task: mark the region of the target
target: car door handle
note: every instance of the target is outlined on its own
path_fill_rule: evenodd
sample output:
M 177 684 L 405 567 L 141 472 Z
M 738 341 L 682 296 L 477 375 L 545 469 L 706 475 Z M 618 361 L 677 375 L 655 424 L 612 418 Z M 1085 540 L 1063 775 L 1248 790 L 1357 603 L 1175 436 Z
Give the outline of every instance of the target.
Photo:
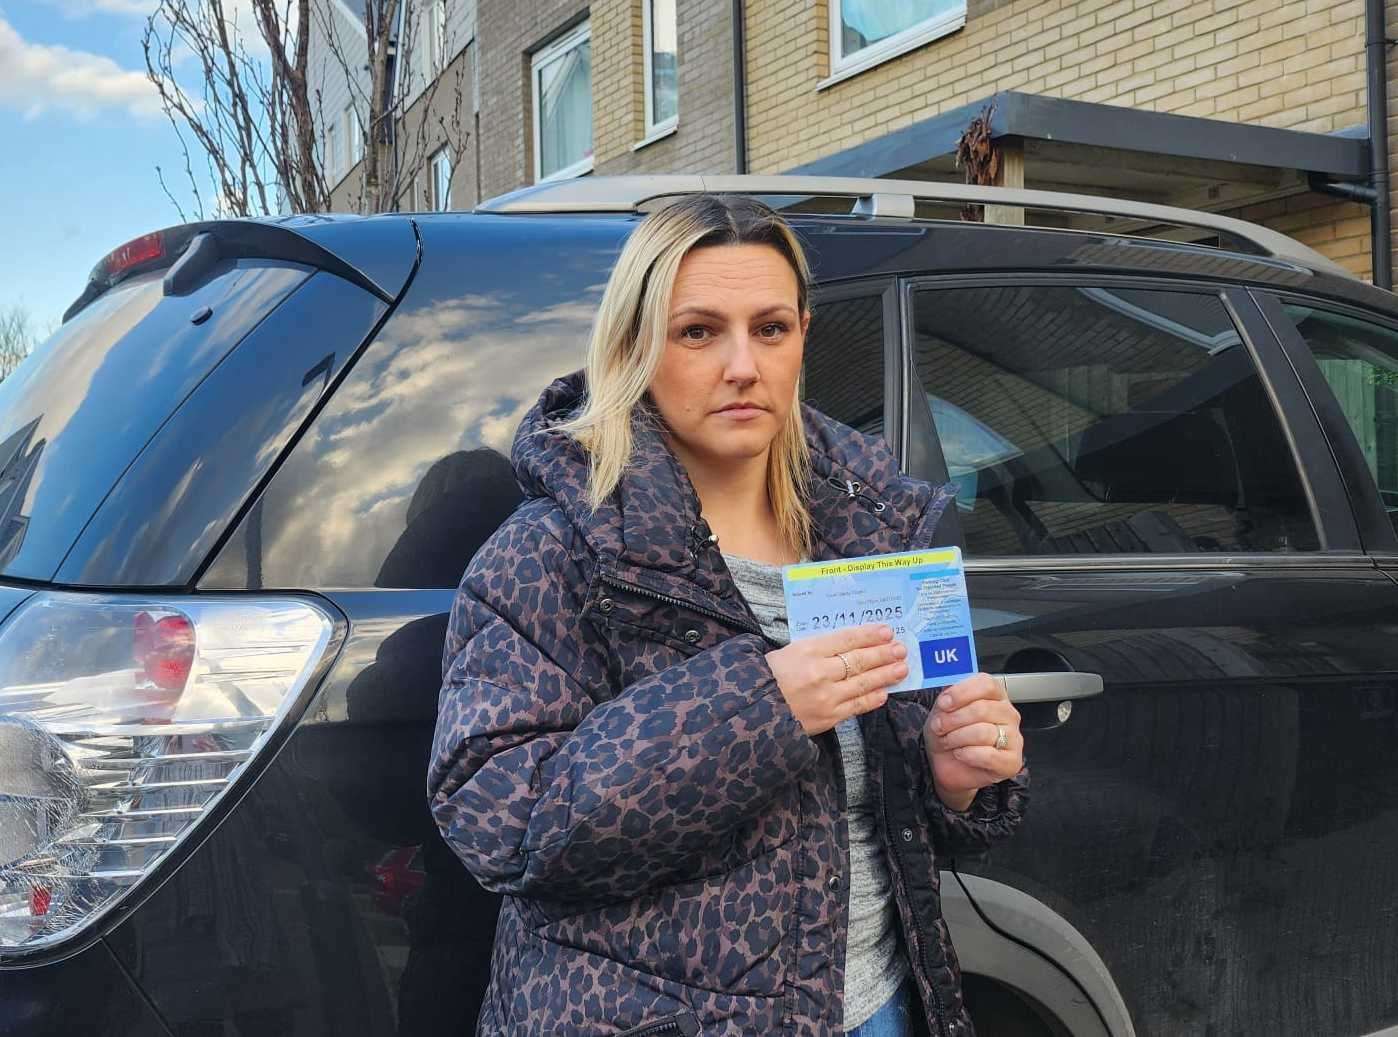
M 1017 703 L 1055 702 L 1096 696 L 1102 694 L 1104 686 L 1103 678 L 1099 674 L 1073 671 L 1010 673 L 994 675 L 1003 682 L 1010 701 Z

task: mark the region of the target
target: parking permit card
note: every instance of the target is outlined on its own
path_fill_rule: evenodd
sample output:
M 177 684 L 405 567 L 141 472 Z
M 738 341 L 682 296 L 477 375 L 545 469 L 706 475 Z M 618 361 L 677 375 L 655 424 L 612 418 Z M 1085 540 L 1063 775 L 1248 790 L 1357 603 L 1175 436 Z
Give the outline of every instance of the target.
M 952 547 L 926 551 L 885 554 L 825 562 L 800 563 L 782 568 L 790 636 L 793 641 L 867 623 L 887 623 L 908 649 L 909 676 L 889 692 L 942 687 L 978 672 L 970 612 L 960 548 Z

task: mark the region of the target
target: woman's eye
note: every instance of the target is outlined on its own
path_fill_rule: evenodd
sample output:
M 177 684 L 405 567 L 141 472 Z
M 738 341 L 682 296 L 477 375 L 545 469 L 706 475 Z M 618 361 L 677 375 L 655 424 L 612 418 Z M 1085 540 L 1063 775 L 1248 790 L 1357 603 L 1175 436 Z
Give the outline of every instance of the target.
M 775 338 L 780 336 L 786 332 L 787 327 L 784 323 L 778 322 L 772 322 L 762 326 L 759 330 L 762 336 L 768 338 Z
M 680 339 L 687 342 L 701 342 L 705 341 L 710 330 L 701 325 L 694 325 L 683 328 L 680 333 Z

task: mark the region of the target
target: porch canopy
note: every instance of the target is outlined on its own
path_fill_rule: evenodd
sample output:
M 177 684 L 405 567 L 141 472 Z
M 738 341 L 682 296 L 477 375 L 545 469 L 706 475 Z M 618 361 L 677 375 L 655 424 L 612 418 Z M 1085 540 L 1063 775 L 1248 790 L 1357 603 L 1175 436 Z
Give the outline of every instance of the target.
M 1328 134 L 1276 128 L 1005 91 L 941 114 L 784 172 L 819 175 L 959 181 L 963 178 L 953 159 L 959 137 L 977 116 L 989 110 L 991 138 L 1002 148 L 1004 186 L 1076 192 L 1216 211 L 1229 211 L 1306 192 L 1336 183 L 1364 190 L 1369 176 L 1369 145 L 1364 127 Z M 1099 217 L 1035 212 L 1026 221 L 1035 224 L 1101 229 L 1108 222 Z M 1027 218 L 1021 211 L 986 214 L 1000 222 L 1019 222 Z

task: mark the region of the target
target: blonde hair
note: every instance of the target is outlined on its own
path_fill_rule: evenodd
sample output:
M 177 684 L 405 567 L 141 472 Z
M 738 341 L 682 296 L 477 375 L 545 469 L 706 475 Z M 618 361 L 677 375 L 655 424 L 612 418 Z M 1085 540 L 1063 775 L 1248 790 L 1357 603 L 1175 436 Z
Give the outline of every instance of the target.
M 594 510 L 615 490 L 632 455 L 635 422 L 659 420 L 644 401 L 665 349 L 673 284 L 683 258 L 694 249 L 721 245 L 762 244 L 776 249 L 791 265 L 798 283 L 798 312 L 805 316 L 809 295 L 809 268 L 798 239 L 783 219 L 767 205 L 749 197 L 700 194 L 683 197 L 646 217 L 627 240 L 607 284 L 592 329 L 585 368 L 587 396 L 577 415 L 556 427 L 573 436 L 587 451 L 589 459 L 588 498 Z M 806 557 L 811 545 L 811 521 L 805 492 L 809 458 L 797 387 L 787 418 L 772 443 L 768 461 L 767 490 L 781 532 L 788 545 Z

